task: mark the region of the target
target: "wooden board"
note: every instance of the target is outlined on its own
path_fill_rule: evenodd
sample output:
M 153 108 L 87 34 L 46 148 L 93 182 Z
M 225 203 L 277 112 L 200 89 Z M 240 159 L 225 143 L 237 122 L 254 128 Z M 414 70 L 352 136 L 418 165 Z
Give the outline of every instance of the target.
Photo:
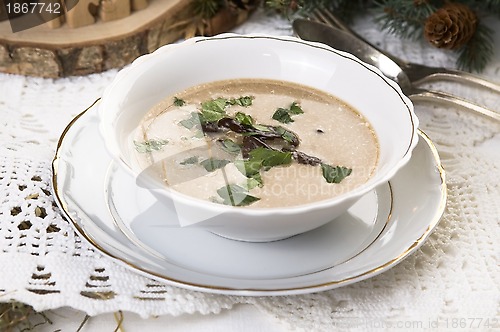
M 190 6 L 191 0 L 152 0 L 146 8 L 134 12 L 129 16 L 119 20 L 105 22 L 99 21 L 94 24 L 83 27 L 73 29 L 64 24 L 58 28 L 52 28 L 46 24 L 22 31 L 13 33 L 8 21 L 0 22 L 0 72 L 54 78 L 95 73 L 114 68 L 119 68 L 130 63 L 139 56 L 153 51 L 163 45 L 177 40 L 183 36 L 187 26 L 193 19 Z

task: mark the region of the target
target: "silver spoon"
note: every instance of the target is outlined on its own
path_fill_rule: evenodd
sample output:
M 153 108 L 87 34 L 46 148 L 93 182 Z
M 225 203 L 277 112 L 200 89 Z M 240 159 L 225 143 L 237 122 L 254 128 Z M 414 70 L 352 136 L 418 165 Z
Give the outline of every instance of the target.
M 476 75 L 466 72 L 454 69 L 439 67 L 435 67 L 409 62 L 401 59 L 381 49 L 370 43 L 354 31 L 338 17 L 332 12 L 326 9 L 319 8 L 313 12 L 313 16 L 317 22 L 324 23 L 330 26 L 337 28 L 346 32 L 361 40 L 388 57 L 398 64 L 407 75 L 410 80 L 414 85 L 418 85 L 424 82 L 443 79 L 450 80 L 462 83 L 469 83 L 500 93 L 500 85 Z
M 413 100 L 436 100 L 460 106 L 474 111 L 481 114 L 500 121 L 500 114 L 471 102 L 443 92 L 429 90 L 416 87 L 412 84 L 407 75 L 401 67 L 390 58 L 371 46 L 348 33 L 330 26 L 320 23 L 304 19 L 296 19 L 293 23 L 293 29 L 299 37 L 305 40 L 320 42 L 339 50 L 353 54 L 361 60 L 378 68 L 386 76 L 397 83 L 401 88 L 404 94 Z

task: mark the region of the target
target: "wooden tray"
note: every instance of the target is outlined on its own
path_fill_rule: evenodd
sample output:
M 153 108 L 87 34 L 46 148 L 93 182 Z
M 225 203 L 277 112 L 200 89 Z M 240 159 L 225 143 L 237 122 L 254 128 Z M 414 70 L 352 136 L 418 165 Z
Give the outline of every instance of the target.
M 46 24 L 18 32 L 13 33 L 9 21 L 0 22 L 0 72 L 54 78 L 95 73 L 114 68 L 119 68 L 130 63 L 139 56 L 153 51 L 163 45 L 175 41 L 184 36 L 187 26 L 194 19 L 190 6 L 191 0 L 154 0 L 144 9 L 134 12 L 129 16 L 119 20 L 104 22 L 98 22 L 81 28 L 71 28 L 65 25 L 58 28 L 51 28 Z

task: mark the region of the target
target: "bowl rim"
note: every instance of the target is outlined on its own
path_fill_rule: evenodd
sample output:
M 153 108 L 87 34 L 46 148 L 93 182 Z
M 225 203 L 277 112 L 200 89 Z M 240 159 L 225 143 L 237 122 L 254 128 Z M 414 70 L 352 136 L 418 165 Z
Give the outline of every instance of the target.
M 204 36 L 193 37 L 177 43 L 164 45 L 151 53 L 140 56 L 129 65 L 120 70 L 111 83 L 104 91 L 99 106 L 100 130 L 104 138 L 107 149 L 114 158 L 129 172 L 137 177 L 137 172 L 132 169 L 122 157 L 120 145 L 113 139 L 106 138 L 106 118 L 109 126 L 113 122 L 108 119 L 115 119 L 105 116 L 110 113 L 104 111 L 107 100 L 110 100 L 114 87 L 144 63 L 148 61 L 153 60 L 163 53 L 173 52 L 177 49 L 187 47 L 201 42 L 236 39 L 265 39 L 283 42 L 291 42 L 328 51 L 356 63 L 376 75 L 397 94 L 408 112 L 412 130 L 406 151 L 399 161 L 383 174 L 373 176 L 360 186 L 334 197 L 299 205 L 280 207 L 264 208 L 240 207 L 221 204 L 208 201 L 184 194 L 168 187 L 155 188 L 154 184 L 159 185 L 153 180 L 146 177 L 146 183 L 150 183 L 151 187 L 147 189 L 155 193 L 183 204 L 203 209 L 215 214 L 232 213 L 258 217 L 271 214 L 280 215 L 287 215 L 307 213 L 309 211 L 328 208 L 349 200 L 356 200 L 379 185 L 388 181 L 396 174 L 398 170 L 409 162 L 413 150 L 418 142 L 418 130 L 419 120 L 414 111 L 414 106 L 410 99 L 403 92 L 399 85 L 385 76 L 378 68 L 363 61 L 352 54 L 335 49 L 322 43 L 303 40 L 292 36 L 279 36 L 260 33 L 243 34 L 231 33 L 224 33 L 208 37 Z

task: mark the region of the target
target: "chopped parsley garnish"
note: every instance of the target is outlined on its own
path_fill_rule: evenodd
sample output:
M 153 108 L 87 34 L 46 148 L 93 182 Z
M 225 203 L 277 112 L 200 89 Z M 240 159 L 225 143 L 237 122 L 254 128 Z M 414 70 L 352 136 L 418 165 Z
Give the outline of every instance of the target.
M 174 99 L 173 103 L 176 107 L 177 106 L 181 107 L 185 105 L 187 103 L 184 100 L 177 97 L 174 97 Z
M 225 166 L 231 162 L 228 160 L 222 159 L 210 158 L 200 162 L 200 163 L 208 172 L 212 172 Z
M 248 194 L 248 190 L 241 186 L 234 184 L 230 184 L 218 189 L 217 193 L 223 200 L 223 204 L 227 205 L 238 206 L 244 206 L 252 204 L 254 202 L 259 200 L 259 198 L 253 196 Z
M 234 119 L 240 123 L 240 124 L 248 126 L 252 126 L 254 125 L 254 121 L 252 117 L 251 116 L 241 112 L 237 112 L 234 117 Z
M 290 107 L 289 109 L 289 113 L 295 115 L 302 114 L 304 113 L 302 109 L 298 103 L 294 102 L 293 102 Z
M 351 168 L 347 168 L 342 166 L 333 166 L 326 164 L 322 163 L 321 165 L 323 176 L 328 183 L 334 183 L 338 184 L 339 183 L 344 179 L 351 174 L 352 170 Z
M 227 115 L 225 109 L 228 104 L 227 99 L 223 98 L 216 98 L 218 99 L 213 99 L 202 103 L 201 105 L 202 111 L 201 109 L 201 114 L 204 120 L 208 122 L 214 122 L 219 120 L 223 118 Z
M 219 120 L 227 116 L 226 111 L 225 111 L 228 106 L 235 105 L 246 107 L 250 106 L 254 97 L 244 96 L 239 98 L 234 99 L 234 98 L 229 99 L 221 97 L 207 101 L 201 103 L 201 114 L 203 118 L 206 122 L 214 122 Z
M 260 173 L 257 173 L 251 177 L 248 178 L 246 183 L 246 187 L 250 190 L 256 187 L 262 187 L 263 185 L 263 181 L 261 176 Z
M 298 103 L 294 102 L 293 102 L 288 109 L 282 108 L 278 108 L 275 112 L 272 117 L 272 119 L 276 120 L 285 124 L 293 122 L 292 115 L 296 115 L 304 113 L 302 109 Z
M 291 152 L 286 152 L 259 147 L 249 151 L 249 159 L 239 160 L 235 160 L 234 163 L 239 171 L 248 178 L 247 184 L 250 189 L 263 185 L 262 177 L 260 173 L 261 171 L 275 166 L 286 165 L 290 164 L 292 161 L 292 156 Z
M 276 127 L 276 132 L 281 135 L 282 138 L 289 143 L 290 143 L 293 145 L 298 145 L 298 137 L 292 132 L 280 126 Z
M 240 185 L 230 184 L 216 190 L 220 198 L 213 198 L 213 201 L 234 206 L 243 206 L 251 204 L 260 199 L 251 195 L 247 192 L 258 186 L 263 187 L 262 172 L 277 166 L 289 165 L 294 161 L 301 164 L 322 168 L 322 173 L 327 183 L 340 183 L 343 179 L 351 174 L 352 169 L 341 166 L 332 166 L 324 163 L 321 159 L 297 150 L 300 143 L 299 137 L 293 132 L 283 127 L 256 123 L 251 115 L 238 111 L 232 115 L 228 114 L 227 109 L 234 105 L 245 107 L 251 106 L 253 102 L 253 97 L 245 96 L 238 98 L 217 98 L 202 102 L 198 111 L 191 113 L 190 118 L 180 121 L 180 124 L 189 129 L 196 130 L 207 138 L 212 139 L 220 150 L 234 156 L 226 159 L 209 158 L 200 162 L 198 157 L 187 158 L 180 165 L 186 165 L 198 163 L 210 172 L 220 169 L 232 162 L 241 173 L 246 176 L 246 181 Z M 293 117 L 304 113 L 298 102 L 294 102 L 287 108 L 278 108 L 273 115 L 273 119 L 286 124 L 294 121 Z
M 264 132 L 271 132 L 274 127 L 260 124 L 253 124 L 253 128 L 257 130 L 257 131 Z
M 192 156 L 187 158 L 181 162 L 180 161 L 180 165 L 193 165 L 197 163 L 198 163 L 199 157 L 197 156 Z
M 234 163 L 238 170 L 244 175 L 250 178 L 250 177 L 254 177 L 256 174 L 260 174 L 260 171 L 262 167 L 262 160 L 235 160 Z
M 230 99 L 228 102 L 232 105 L 238 105 L 244 107 L 248 107 L 252 105 L 253 101 L 254 98 L 251 96 L 244 96 L 234 99 Z
M 272 118 L 273 119 L 285 124 L 290 123 L 295 121 L 291 118 L 291 116 L 287 110 L 283 108 L 278 108 L 273 115 Z
M 258 147 L 249 152 L 251 162 L 260 162 L 262 166 L 271 167 L 281 165 L 286 165 L 292 163 L 292 156 L 291 152 L 285 152 L 277 150 L 272 150 L 262 147 Z
M 191 129 L 195 127 L 199 127 L 202 123 L 203 120 L 200 113 L 195 112 L 191 112 L 190 117 L 190 118 L 183 120 L 182 120 L 178 123 L 180 124 L 186 128 L 189 129 Z
M 134 141 L 135 148 L 137 152 L 142 153 L 146 153 L 154 151 L 158 151 L 162 149 L 164 145 L 168 144 L 168 140 L 161 140 L 152 139 L 142 142 L 140 142 Z
M 226 138 L 218 141 L 220 146 L 222 150 L 231 154 L 236 154 L 240 153 L 241 149 L 240 145 L 236 143 L 232 140 L 228 138 Z

